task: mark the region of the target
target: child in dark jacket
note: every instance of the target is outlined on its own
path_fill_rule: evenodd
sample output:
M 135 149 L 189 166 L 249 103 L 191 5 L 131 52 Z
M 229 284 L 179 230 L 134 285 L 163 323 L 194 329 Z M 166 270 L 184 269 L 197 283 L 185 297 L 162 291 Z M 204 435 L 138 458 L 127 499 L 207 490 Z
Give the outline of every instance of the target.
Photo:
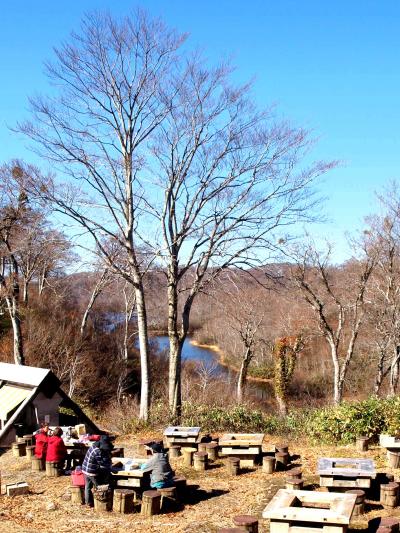
M 163 448 L 162 444 L 154 442 L 146 446 L 152 451 L 152 456 L 150 460 L 140 466 L 143 472 L 151 472 L 150 481 L 151 488 L 164 488 L 173 486 L 173 472 L 167 454 Z

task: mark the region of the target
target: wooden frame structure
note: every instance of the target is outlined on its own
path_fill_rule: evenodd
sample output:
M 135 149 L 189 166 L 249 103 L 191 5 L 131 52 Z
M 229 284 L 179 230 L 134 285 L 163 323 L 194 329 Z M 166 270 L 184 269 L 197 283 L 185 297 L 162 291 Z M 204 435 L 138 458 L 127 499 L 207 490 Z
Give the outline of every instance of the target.
M 263 512 L 263 517 L 270 520 L 270 533 L 345 533 L 350 522 L 357 496 L 353 494 L 328 493 L 280 489 L 271 500 Z
M 115 479 L 117 487 L 131 488 L 145 490 L 151 485 L 149 483 L 150 477 L 149 473 L 145 473 L 140 469 L 140 465 L 146 462 L 148 458 L 139 457 L 129 458 L 123 458 L 117 457 L 112 459 L 112 464 L 114 465 L 120 463 L 125 464 L 130 461 L 132 461 L 138 465 L 139 465 L 139 468 L 135 468 L 131 470 L 121 470 L 117 472 L 113 472 L 112 475 Z
M 240 459 L 240 466 L 243 467 L 254 466 L 257 460 L 261 456 L 262 450 L 262 445 L 264 437 L 264 434 L 228 433 L 230 434 L 225 434 L 219 439 L 220 451 L 220 456 L 237 457 Z
M 364 458 L 360 459 L 346 458 L 319 458 L 317 468 L 317 473 L 320 477 L 320 486 L 330 488 L 336 490 L 344 489 L 361 488 L 368 489 L 371 485 L 371 480 L 376 477 L 375 465 L 373 460 Z

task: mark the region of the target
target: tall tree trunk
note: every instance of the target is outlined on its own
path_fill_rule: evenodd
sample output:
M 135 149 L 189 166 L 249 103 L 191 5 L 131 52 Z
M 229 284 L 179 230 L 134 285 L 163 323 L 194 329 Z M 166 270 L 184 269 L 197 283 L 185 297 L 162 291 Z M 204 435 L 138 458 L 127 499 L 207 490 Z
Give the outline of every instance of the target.
M 144 294 L 144 290 L 143 283 L 140 277 L 136 276 L 135 279 L 135 293 L 137 314 L 138 334 L 140 356 L 141 378 L 140 411 L 139 418 L 146 421 L 148 420 L 149 414 L 151 387 L 151 382 L 149 370 L 148 334 L 147 323 L 147 315 Z
M 395 396 L 397 389 L 399 377 L 400 363 L 400 346 L 395 346 L 394 349 L 393 360 L 392 358 L 390 373 L 390 394 Z
M 169 348 L 169 381 L 168 385 L 169 393 L 169 404 L 170 414 L 174 423 L 179 423 L 181 415 L 181 365 L 182 343 L 179 335 L 177 318 L 178 312 L 178 298 L 176 276 L 176 269 L 172 264 L 168 271 L 168 287 L 167 291 L 168 303 L 168 326 Z
M 23 349 L 23 339 L 22 334 L 21 321 L 18 302 L 15 296 L 7 296 L 6 301 L 8 310 L 12 324 L 13 330 L 13 335 L 14 357 L 15 364 L 21 365 L 25 365 L 25 359 Z
M 240 404 L 243 400 L 245 387 L 247 378 L 248 370 L 251 361 L 252 353 L 251 349 L 248 347 L 246 350 L 242 360 L 237 383 L 237 400 Z
M 276 395 L 276 399 L 278 406 L 279 412 L 281 416 L 287 416 L 288 412 L 288 408 L 286 398 Z
M 384 373 L 384 365 L 385 351 L 381 350 L 379 355 L 377 367 L 377 371 L 375 379 L 374 388 L 374 394 L 378 396 L 380 391 L 381 386 L 383 381 Z
M 341 378 L 340 365 L 336 347 L 334 343 L 330 341 L 331 351 L 331 356 L 333 364 L 334 370 L 333 374 L 334 378 L 334 382 L 333 385 L 334 389 L 333 402 L 336 405 L 340 404 L 342 400 L 343 388 L 341 382 Z
M 24 279 L 23 282 L 23 301 L 24 305 L 27 305 L 28 303 L 28 281 Z

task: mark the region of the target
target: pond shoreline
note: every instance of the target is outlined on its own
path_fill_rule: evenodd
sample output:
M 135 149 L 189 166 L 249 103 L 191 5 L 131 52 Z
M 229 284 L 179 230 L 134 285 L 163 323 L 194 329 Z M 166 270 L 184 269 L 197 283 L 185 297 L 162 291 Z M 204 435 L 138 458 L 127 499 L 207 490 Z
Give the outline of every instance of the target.
M 191 339 L 190 344 L 199 348 L 206 349 L 218 355 L 218 363 L 223 367 L 227 368 L 227 369 L 236 373 L 239 373 L 240 369 L 230 364 L 226 361 L 226 357 L 224 353 L 218 345 L 212 345 L 199 343 L 199 342 Z M 246 376 L 248 381 L 262 383 L 269 383 L 273 382 L 271 378 L 264 378 L 256 377 L 250 375 Z

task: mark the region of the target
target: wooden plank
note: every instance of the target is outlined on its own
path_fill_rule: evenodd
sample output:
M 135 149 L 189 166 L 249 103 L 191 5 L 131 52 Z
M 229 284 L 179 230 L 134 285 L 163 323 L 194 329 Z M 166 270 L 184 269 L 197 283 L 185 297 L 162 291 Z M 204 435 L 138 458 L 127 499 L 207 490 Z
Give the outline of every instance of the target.
M 319 483 L 321 487 L 330 487 L 335 488 L 333 487 L 344 488 L 370 488 L 371 484 L 371 478 L 366 478 L 346 479 L 339 477 L 333 477 L 320 476 L 320 483 Z
M 131 487 L 140 488 L 142 484 L 140 479 L 136 478 L 131 478 L 129 479 L 118 479 L 117 482 L 117 487 Z
M 261 446 L 264 438 L 264 434 L 253 434 L 235 433 L 233 434 L 225 434 L 220 438 L 219 442 L 221 446 L 233 446 L 237 445 L 241 446 L 245 445 L 249 446 L 256 445 Z
M 257 455 L 261 453 L 261 448 L 259 447 L 248 447 L 240 448 L 226 447 L 222 447 L 221 451 L 220 452 L 221 455 Z
M 193 427 L 173 426 L 169 426 L 171 427 L 167 427 L 164 431 L 164 436 L 169 437 L 177 436 L 186 437 L 191 437 L 195 436 L 196 438 L 199 434 L 201 429 L 200 427 Z

